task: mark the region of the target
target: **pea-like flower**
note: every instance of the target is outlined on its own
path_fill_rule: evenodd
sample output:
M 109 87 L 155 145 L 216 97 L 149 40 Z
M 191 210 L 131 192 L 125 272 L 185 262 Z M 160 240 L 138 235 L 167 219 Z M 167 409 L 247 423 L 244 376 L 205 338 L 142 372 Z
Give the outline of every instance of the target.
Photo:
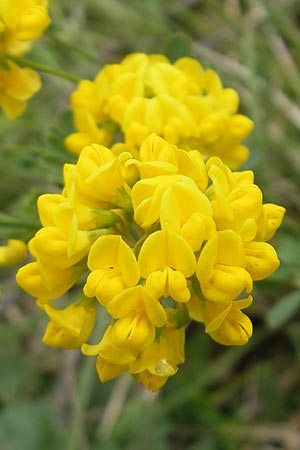
M 203 293 L 206 298 L 212 301 L 219 302 L 227 302 L 233 300 L 245 290 L 249 293 L 252 289 L 252 277 L 246 269 L 246 258 L 244 246 L 242 240 L 238 234 L 232 230 L 226 230 L 224 231 L 219 231 L 210 239 L 206 243 L 198 259 L 196 273 L 198 279 Z
M 67 268 L 58 268 L 52 263 L 54 262 L 50 260 L 48 264 L 41 264 L 37 261 L 31 262 L 20 268 L 17 273 L 16 278 L 18 283 L 27 293 L 36 298 L 39 305 L 46 303 L 53 299 L 60 297 L 72 287 L 83 273 L 83 269 L 80 264 Z
M 251 337 L 253 329 L 251 321 L 241 310 L 250 306 L 253 300 L 252 296 L 249 296 L 244 299 L 236 300 L 225 303 L 218 303 L 207 300 L 200 300 L 194 297 L 192 301 L 193 305 L 189 306 L 189 310 L 192 317 L 196 320 L 205 324 L 205 332 L 209 334 L 215 341 L 223 345 L 245 345 Z
M 85 294 L 89 297 L 95 296 L 101 304 L 105 306 L 117 295 L 127 288 L 135 286 L 138 282 L 140 277 L 140 271 L 135 257 L 130 247 L 122 240 L 121 236 L 113 235 L 109 235 L 100 237 L 95 241 L 90 250 L 88 260 L 88 266 L 91 271 L 88 277 L 84 290 Z
M 96 316 L 96 312 L 95 301 L 92 299 L 80 299 L 77 304 L 72 304 L 61 310 L 55 308 L 50 305 L 45 305 L 44 307 L 45 311 L 49 317 L 50 321 L 47 326 L 45 333 L 42 339 L 45 344 L 54 347 L 69 349 L 73 349 L 80 348 L 82 344 L 88 340 L 93 329 Z
M 139 285 L 125 290 L 116 296 L 107 306 L 107 310 L 114 319 L 118 319 L 113 325 L 111 331 L 112 342 L 118 347 L 122 347 L 130 349 L 133 354 L 141 351 L 153 342 L 155 338 L 155 327 L 160 327 L 164 326 L 167 320 L 167 316 L 163 307 L 156 297 L 144 286 Z
M 146 239 L 141 248 L 138 261 L 142 277 L 146 279 L 146 287 L 157 297 L 166 297 L 170 296 L 175 300 L 179 302 L 185 302 L 189 300 L 190 294 L 187 284 L 186 278 L 191 277 L 195 271 L 196 266 L 196 262 L 194 254 L 186 241 L 178 234 L 171 231 L 161 230 L 153 233 Z M 159 247 L 160 251 L 156 251 Z

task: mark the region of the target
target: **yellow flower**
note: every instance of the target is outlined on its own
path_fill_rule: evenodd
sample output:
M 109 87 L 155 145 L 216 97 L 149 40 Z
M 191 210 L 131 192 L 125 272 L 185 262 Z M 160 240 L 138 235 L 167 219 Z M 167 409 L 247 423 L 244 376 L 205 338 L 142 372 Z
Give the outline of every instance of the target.
M 153 342 L 155 337 L 155 327 L 162 327 L 166 322 L 167 318 L 165 310 L 159 301 L 143 286 L 139 285 L 125 290 L 112 299 L 107 306 L 107 310 L 114 319 L 118 319 L 113 325 L 111 331 L 111 338 L 113 343 L 118 347 L 128 348 L 135 355 Z
M 27 246 L 23 241 L 14 239 L 9 239 L 6 246 L 0 246 L 0 266 L 10 266 L 15 265 L 21 262 L 26 258 L 27 252 Z
M 87 232 L 78 230 L 76 215 L 72 207 L 66 203 L 61 203 L 56 208 L 56 213 L 54 218 L 55 226 L 46 226 L 40 229 L 33 238 L 29 241 L 29 249 L 33 256 L 39 259 L 42 263 L 47 265 L 52 260 L 54 265 L 57 269 L 70 267 L 77 263 L 86 256 L 90 248 L 91 243 Z
M 119 216 L 113 211 L 97 207 L 92 207 L 91 204 L 95 203 L 82 194 L 78 188 L 79 176 L 76 165 L 72 164 L 64 164 L 64 181 L 65 185 L 63 190 L 63 194 L 56 194 L 41 196 L 38 201 L 39 214 L 42 222 L 41 215 L 45 214 L 49 216 L 50 210 L 54 217 L 56 213 L 56 207 L 55 203 L 61 203 L 65 201 L 72 206 L 76 215 L 79 229 L 83 231 L 99 229 L 113 226 L 119 220 Z M 52 206 L 52 212 L 50 209 Z
M 205 191 L 207 184 L 207 173 L 202 155 L 197 151 L 192 150 L 188 152 L 184 150 L 180 149 L 176 146 L 169 143 L 157 135 L 153 133 L 143 141 L 140 150 L 139 160 L 130 160 L 125 163 L 125 166 L 136 164 L 140 174 L 140 178 L 151 178 L 160 175 L 165 175 L 178 173 L 189 177 L 195 181 L 200 190 Z
M 198 213 L 209 216 L 213 214 L 211 208 L 208 198 L 198 188 L 195 182 L 187 176 L 177 174 L 175 175 L 164 175 L 143 179 L 137 182 L 132 189 L 132 202 L 134 210 L 134 218 L 137 223 L 144 228 L 147 228 L 160 220 L 162 228 L 179 231 L 181 226 L 189 220 L 193 213 Z M 173 204 L 169 207 L 171 201 Z
M 232 230 L 218 231 L 212 238 L 208 240 L 200 254 L 197 264 L 196 274 L 200 284 L 203 293 L 206 298 L 215 302 L 227 302 L 233 300 L 245 289 L 249 293 L 252 289 L 252 280 L 250 275 L 246 269 L 246 259 L 244 247 L 242 240 L 238 234 Z
M 2 23 L 2 35 L 0 50 L 7 53 L 17 55 L 24 53 L 29 47 L 30 41 L 38 38 L 50 24 L 50 19 L 47 10 L 48 2 L 41 0 L 2 0 L 0 6 L 0 19 Z
M 262 191 L 253 182 L 253 172 L 247 171 L 240 173 L 231 171 L 219 158 L 213 157 L 208 160 L 207 164 L 208 174 L 212 181 L 212 184 L 209 189 L 209 195 L 214 214 L 213 215 L 218 230 L 232 229 L 240 233 L 244 240 L 253 240 L 257 232 L 257 222 L 262 212 Z
M 35 94 L 41 88 L 41 83 L 39 75 L 33 70 L 29 68 L 21 68 L 11 61 L 7 61 L 5 67 L 0 67 L 0 106 L 3 110 L 6 116 L 11 119 L 15 118 L 23 113 L 26 107 L 27 102 L 31 96 Z
M 90 336 L 93 328 L 96 316 L 96 310 L 95 301 L 91 299 L 85 299 L 69 306 L 61 310 L 56 309 L 49 305 L 45 305 L 44 308 L 50 320 L 42 339 L 45 344 L 54 347 L 69 349 L 73 349 L 80 348 L 82 344 L 86 342 Z
M 215 341 L 223 345 L 245 345 L 252 336 L 252 324 L 250 320 L 241 310 L 249 306 L 252 302 L 252 298 L 250 295 L 248 298 L 234 301 L 227 304 L 223 304 L 207 301 L 204 304 L 204 323 L 206 327 L 205 330 Z
M 100 236 L 91 247 L 88 258 L 88 266 L 91 271 L 84 287 L 84 293 L 89 297 L 96 296 L 99 302 L 105 306 L 118 294 L 127 288 L 135 286 L 139 280 L 140 274 L 136 259 L 130 247 L 124 242 L 120 236 L 114 235 Z
M 174 232 L 165 230 L 160 230 L 149 235 L 143 244 L 140 251 L 138 262 L 140 268 L 141 276 L 146 279 L 146 287 L 152 292 L 155 297 L 167 297 L 170 295 L 175 301 L 184 302 L 188 301 L 190 294 L 187 284 L 186 278 L 190 277 L 194 272 L 196 267 L 196 262 L 194 254 L 185 240 L 178 234 Z
M 93 144 L 90 146 L 85 147 L 80 155 L 76 166 L 76 170 L 78 175 L 77 194 L 79 198 L 86 204 L 92 207 L 99 208 L 103 207 L 107 202 L 116 205 L 120 199 L 122 191 L 128 189 L 122 175 L 122 168 L 125 161 L 131 157 L 131 153 L 122 153 L 119 157 L 115 157 L 112 151 L 103 146 Z
M 59 269 L 51 264 L 51 259 L 49 265 L 41 264 L 37 261 L 29 263 L 19 269 L 16 276 L 16 279 L 21 288 L 23 289 L 32 296 L 38 299 L 38 303 L 41 304 L 47 303 L 48 301 L 59 297 L 69 290 L 75 283 L 83 272 L 82 268 L 79 266 L 75 266 L 63 269 Z
M 107 145 L 116 135 L 120 128 L 123 133 L 123 140 L 133 154 L 148 136 L 155 133 L 172 143 L 189 150 L 193 149 L 200 150 L 205 156 L 218 155 L 232 167 L 237 167 L 248 158 L 248 149 L 241 144 L 253 127 L 252 121 L 243 115 L 237 114 L 238 104 L 238 94 L 232 89 L 225 89 L 216 73 L 210 69 L 204 70 L 197 60 L 182 57 L 173 64 L 163 55 L 148 55 L 141 53 L 133 53 L 124 58 L 120 64 L 106 65 L 99 73 L 93 82 L 82 80 L 71 99 L 75 125 L 77 132 L 66 138 L 66 145 L 70 150 L 79 153 L 81 145 L 94 142 Z

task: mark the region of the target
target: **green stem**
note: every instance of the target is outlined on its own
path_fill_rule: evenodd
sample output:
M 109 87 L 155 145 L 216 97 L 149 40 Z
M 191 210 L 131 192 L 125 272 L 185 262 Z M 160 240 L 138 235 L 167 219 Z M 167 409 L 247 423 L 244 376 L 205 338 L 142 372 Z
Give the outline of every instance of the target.
M 51 67 L 43 64 L 38 63 L 32 60 L 22 57 L 18 57 L 6 54 L 5 53 L 5 58 L 19 64 L 23 66 L 29 67 L 40 72 L 48 73 L 68 80 L 77 83 L 81 81 L 82 80 L 78 77 L 69 73 Z

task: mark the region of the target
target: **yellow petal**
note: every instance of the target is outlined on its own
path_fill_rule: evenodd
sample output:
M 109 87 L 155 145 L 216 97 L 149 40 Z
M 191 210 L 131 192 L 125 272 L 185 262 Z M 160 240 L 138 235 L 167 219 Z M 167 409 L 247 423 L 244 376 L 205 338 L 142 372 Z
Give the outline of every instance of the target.
M 41 222 L 43 226 L 55 226 L 54 217 L 54 208 L 67 200 L 65 196 L 61 194 L 44 194 L 39 197 L 37 203 L 39 215 Z
M 244 246 L 243 242 L 241 238 L 237 233 L 232 230 L 225 230 L 217 233 L 218 239 L 218 252 L 217 259 L 218 263 L 223 264 L 235 266 L 245 267 L 245 257 Z
M 112 327 L 110 324 L 107 328 L 101 340 L 98 344 L 93 345 L 87 344 L 83 344 L 81 349 L 84 354 L 89 356 L 100 355 L 104 359 L 114 364 L 126 365 L 134 361 L 135 357 L 128 349 L 116 347 L 112 342 L 111 335 Z
M 100 381 L 103 382 L 109 381 L 117 377 L 128 370 L 128 365 L 115 364 L 110 362 L 106 360 L 100 356 L 98 356 L 96 363 L 96 368 Z
M 163 270 L 167 267 L 170 267 L 182 273 L 185 277 L 189 277 L 194 273 L 196 264 L 194 254 L 190 247 L 183 237 L 173 231 L 161 230 L 150 234 L 142 245 L 138 259 L 141 274 L 145 279 L 151 273 L 157 270 Z M 161 251 L 157 251 L 158 247 Z
M 172 298 L 176 301 L 185 303 L 189 300 L 190 296 L 190 292 L 187 286 L 187 282 L 184 276 L 181 272 L 172 270 L 171 268 L 168 268 L 168 277 L 169 293 Z
M 208 283 L 211 278 L 213 274 L 214 266 L 216 262 L 218 251 L 218 237 L 217 232 L 212 238 L 208 240 L 201 252 L 198 260 L 196 270 L 196 274 L 200 284 Z
M 159 376 L 151 374 L 147 369 L 146 371 L 138 373 L 133 375 L 135 380 L 142 383 L 146 389 L 150 390 L 151 392 L 155 392 L 163 386 L 167 381 L 169 377 L 167 376 Z
M 210 333 L 218 329 L 220 326 L 224 321 L 230 311 L 232 307 L 232 302 L 227 303 L 229 304 L 221 305 L 207 301 L 206 304 L 206 326 L 205 331 L 206 333 Z M 210 321 L 207 319 L 210 317 Z
M 275 250 L 270 244 L 263 242 L 254 242 L 245 243 L 246 263 L 246 268 L 249 273 L 254 280 L 261 280 L 269 276 L 278 268 L 280 263 Z
M 6 93 L 16 100 L 25 101 L 27 100 L 35 93 L 41 88 L 41 81 L 40 77 L 37 72 L 29 68 L 20 68 L 16 65 L 14 63 L 10 63 L 9 78 L 9 82 L 6 87 Z
M 122 318 L 117 320 L 113 325 L 111 331 L 111 335 L 112 343 L 118 347 L 122 347 L 130 349 L 132 352 L 136 353 L 142 351 L 145 347 L 153 342 L 155 337 L 155 328 L 149 321 L 145 314 L 140 314 L 132 312 L 132 313 Z
M 151 294 L 144 286 L 139 285 L 135 287 L 126 289 L 114 298 L 107 306 L 108 312 L 115 318 L 125 317 L 133 311 L 139 310 L 146 312 L 150 322 L 159 328 L 165 324 L 167 317 L 164 309 L 158 300 L 154 297 Z
M 88 266 L 91 271 L 99 269 L 110 269 L 117 268 L 120 272 L 124 281 L 127 286 L 134 286 L 138 281 L 140 276 L 137 262 L 131 248 L 124 242 L 120 236 L 114 235 L 100 236 L 92 245 L 89 253 L 88 262 Z
M 231 311 L 223 323 L 217 330 L 210 333 L 210 336 L 217 342 L 224 345 L 236 345 L 238 346 L 247 344 L 252 335 L 253 329 L 252 324 L 249 318 L 244 314 L 240 311 Z
M 260 217 L 258 220 L 258 230 L 256 240 L 260 240 L 267 241 L 271 239 L 281 224 L 283 217 L 285 213 L 285 208 L 282 207 L 275 204 L 264 204 L 262 212 Z

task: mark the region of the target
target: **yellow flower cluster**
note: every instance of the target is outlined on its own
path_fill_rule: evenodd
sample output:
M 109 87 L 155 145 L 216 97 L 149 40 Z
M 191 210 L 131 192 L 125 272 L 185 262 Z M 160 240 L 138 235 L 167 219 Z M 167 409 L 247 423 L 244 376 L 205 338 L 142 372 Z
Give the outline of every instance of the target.
M 237 113 L 239 101 L 237 92 L 229 88 L 223 88 L 221 80 L 212 69 L 204 70 L 197 60 L 186 57 L 179 59 L 173 64 L 163 55 L 137 53 L 128 55 L 120 64 L 107 65 L 99 72 L 94 81 L 82 80 L 71 98 L 74 121 L 77 131 L 66 138 L 66 147 L 78 155 L 83 147 L 92 143 L 106 145 L 117 142 L 118 136 L 123 135 L 120 142 L 125 143 L 126 150 L 136 155 L 144 139 L 152 133 L 156 133 L 168 141 L 185 149 L 198 149 L 205 156 L 218 156 L 233 169 L 239 166 L 248 158 L 248 149 L 241 143 L 251 131 L 253 124 L 249 118 Z
M 282 221 L 285 208 L 272 204 L 264 204 L 261 191 L 254 181 L 252 171 L 234 172 L 217 157 L 213 156 L 206 161 L 197 150 L 187 151 L 165 140 L 156 134 L 151 134 L 142 143 L 138 151 L 128 152 L 116 147 L 110 149 L 98 144 L 87 145 L 81 152 L 77 164 L 66 164 L 64 168 L 64 188 L 61 194 L 45 194 L 38 199 L 38 206 L 42 227 L 29 243 L 29 249 L 35 260 L 21 268 L 16 276 L 19 285 L 37 299 L 38 304 L 50 318 L 43 340 L 48 345 L 65 348 L 81 348 L 85 355 L 97 355 L 97 370 L 101 381 L 111 380 L 126 371 L 152 391 L 159 389 L 178 369 L 178 365 L 184 361 L 185 325 L 192 319 L 203 323 L 206 331 L 215 341 L 227 345 L 244 345 L 252 335 L 252 322 L 242 311 L 251 304 L 253 281 L 266 278 L 276 270 L 279 264 L 275 249 L 268 243 Z M 102 315 L 104 308 L 112 319 L 99 343 L 92 345 L 88 343 L 97 314 Z M 52 301 L 67 292 L 77 281 L 84 291 L 78 300 L 61 309 L 52 306 Z
M 21 68 L 8 57 L 21 56 L 31 47 L 33 41 L 39 37 L 47 27 L 50 22 L 47 10 L 48 4 L 48 0 L 1 0 L 0 5 L 0 106 L 8 118 L 14 118 L 20 115 L 25 110 L 28 99 L 40 89 L 41 83 L 39 75 L 33 70 L 29 68 Z

